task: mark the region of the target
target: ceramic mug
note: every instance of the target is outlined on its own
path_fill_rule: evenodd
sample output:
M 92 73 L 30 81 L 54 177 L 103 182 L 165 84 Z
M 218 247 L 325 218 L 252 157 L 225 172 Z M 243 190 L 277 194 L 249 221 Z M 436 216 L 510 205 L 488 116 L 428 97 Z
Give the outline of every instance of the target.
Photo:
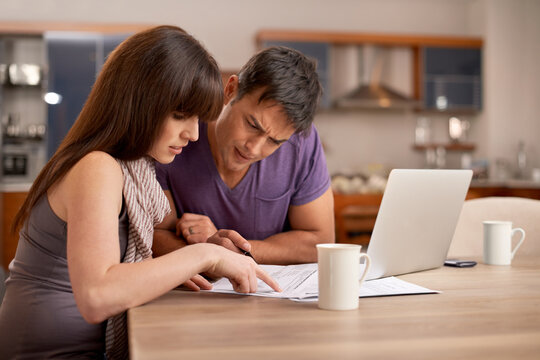
M 523 242 L 525 238 L 525 231 L 520 228 L 512 228 L 512 222 L 508 221 L 483 221 L 483 259 L 485 264 L 496 265 L 510 265 L 513 258 L 516 252 Z M 515 233 L 520 232 L 521 236 L 516 246 L 512 250 L 512 239 Z
M 370 265 L 370 257 L 366 254 L 361 252 L 361 246 L 352 244 L 317 244 L 318 264 L 318 287 L 319 291 L 318 304 L 319 308 L 330 310 L 350 310 L 358 308 L 359 304 L 359 290 L 362 283 L 368 272 Z M 365 267 L 362 275 L 360 277 L 360 259 L 365 258 Z

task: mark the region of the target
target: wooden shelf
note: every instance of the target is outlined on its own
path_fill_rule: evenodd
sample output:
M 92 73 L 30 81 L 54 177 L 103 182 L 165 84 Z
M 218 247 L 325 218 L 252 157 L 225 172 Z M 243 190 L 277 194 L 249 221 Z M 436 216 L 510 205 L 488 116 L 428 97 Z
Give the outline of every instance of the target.
M 282 30 L 273 30 L 265 29 L 259 31 L 256 35 L 256 40 L 259 45 L 265 41 L 282 41 L 323 42 L 340 45 L 353 44 L 372 44 L 388 46 L 401 46 L 414 47 L 431 46 L 454 47 L 462 47 L 481 48 L 483 45 L 483 39 L 476 37 L 434 36 L 428 35 L 383 34 L 377 33 L 365 33 L 349 32 Z
M 151 24 L 115 23 L 90 23 L 68 22 L 18 22 L 2 21 L 0 24 L 0 33 L 5 34 L 38 35 L 40 35 L 48 31 L 70 31 L 93 32 L 97 32 L 106 34 L 119 33 L 134 33 L 155 26 Z
M 413 149 L 419 151 L 424 151 L 430 149 L 436 149 L 440 147 L 444 148 L 447 151 L 460 151 L 467 152 L 474 151 L 477 145 L 470 143 L 429 143 L 431 144 L 420 145 L 416 145 L 418 144 L 413 145 Z

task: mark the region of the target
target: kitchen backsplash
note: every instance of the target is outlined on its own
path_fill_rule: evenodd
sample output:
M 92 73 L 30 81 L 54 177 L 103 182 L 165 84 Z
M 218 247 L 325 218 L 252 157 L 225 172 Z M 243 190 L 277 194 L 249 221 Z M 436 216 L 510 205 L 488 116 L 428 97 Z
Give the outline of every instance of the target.
M 331 174 L 363 174 L 370 173 L 375 168 L 391 169 L 396 168 L 424 168 L 426 164 L 426 153 L 413 148 L 415 141 L 415 129 L 419 115 L 430 118 L 432 142 L 446 143 L 450 141 L 448 133 L 448 123 L 449 115 L 435 114 L 420 114 L 409 111 L 327 111 L 316 114 L 315 123 L 324 146 L 329 170 Z M 446 157 L 446 168 L 461 168 L 461 153 L 447 152 Z M 467 117 L 471 124 L 474 128 L 474 116 Z M 468 140 L 474 142 L 474 138 Z

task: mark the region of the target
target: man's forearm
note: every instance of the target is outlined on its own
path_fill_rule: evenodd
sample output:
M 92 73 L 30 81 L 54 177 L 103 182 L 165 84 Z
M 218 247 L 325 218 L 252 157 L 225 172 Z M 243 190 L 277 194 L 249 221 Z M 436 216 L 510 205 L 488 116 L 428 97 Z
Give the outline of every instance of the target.
M 290 265 L 288 264 L 310 263 L 317 262 L 317 254 L 316 245 L 320 243 L 331 243 L 335 242 L 335 234 L 323 234 L 320 232 L 297 230 L 291 230 L 291 231 L 280 233 L 269 237 L 262 241 L 256 240 L 249 240 L 252 247 L 251 253 L 257 262 L 261 264 Z
M 176 236 L 174 232 L 168 230 L 160 229 L 155 229 L 154 232 L 153 242 L 152 249 L 154 257 L 158 257 L 166 254 L 186 246 L 186 242 L 182 239 Z

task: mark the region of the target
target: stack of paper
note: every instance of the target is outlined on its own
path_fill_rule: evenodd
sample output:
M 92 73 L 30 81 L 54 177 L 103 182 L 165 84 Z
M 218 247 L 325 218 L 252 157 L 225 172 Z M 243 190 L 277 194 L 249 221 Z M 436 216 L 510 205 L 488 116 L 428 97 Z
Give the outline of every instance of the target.
M 281 292 L 276 292 L 263 282 L 259 280 L 257 292 L 244 295 L 284 298 L 296 301 L 306 302 L 317 301 L 318 297 L 318 282 L 317 263 L 308 264 L 283 266 L 271 265 L 260 265 L 266 272 L 278 282 L 283 291 Z M 366 297 L 417 294 L 439 293 L 439 291 L 431 290 L 402 280 L 394 277 L 385 278 L 365 281 L 362 285 L 359 292 L 359 297 Z M 213 289 L 209 292 L 228 293 L 233 293 L 237 295 L 228 279 L 223 278 L 213 283 Z

